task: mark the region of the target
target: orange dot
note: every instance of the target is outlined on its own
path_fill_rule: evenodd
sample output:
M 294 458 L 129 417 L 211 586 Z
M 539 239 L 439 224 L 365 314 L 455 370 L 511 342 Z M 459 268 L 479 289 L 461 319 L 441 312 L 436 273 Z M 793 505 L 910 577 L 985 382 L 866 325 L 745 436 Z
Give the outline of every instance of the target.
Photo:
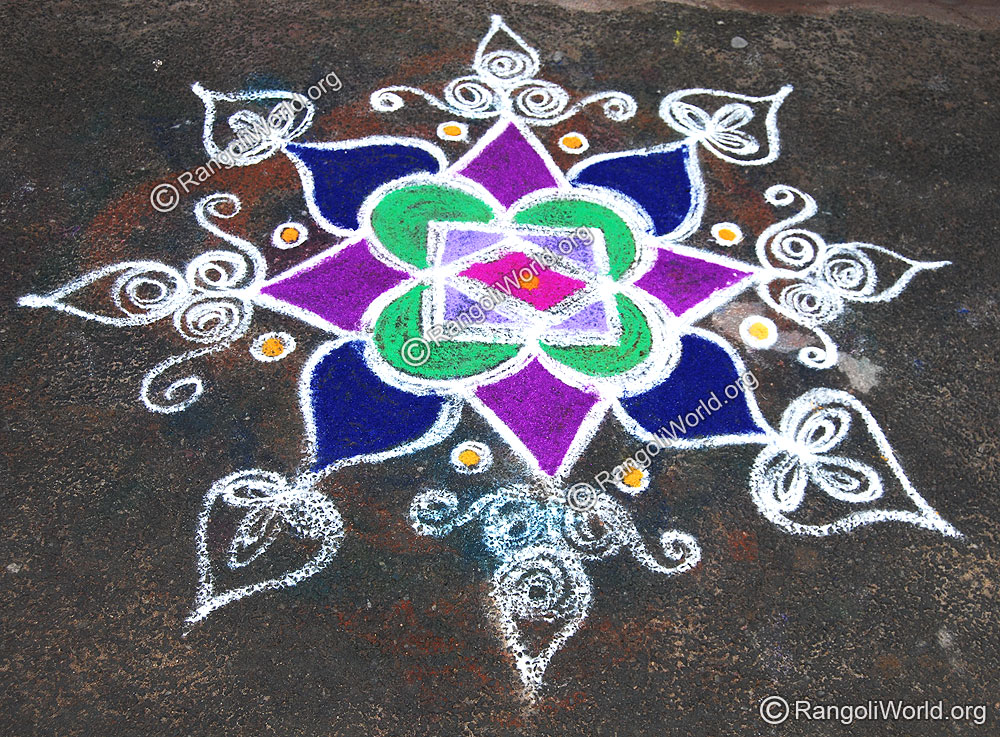
M 737 234 L 732 230 L 727 228 L 723 228 L 718 231 L 718 235 L 722 240 L 729 241 L 735 241 L 737 238 Z
M 624 476 L 622 480 L 624 484 L 632 488 L 638 488 L 642 483 L 644 476 L 643 472 L 639 469 L 631 468 Z
M 299 237 L 299 231 L 293 227 L 284 227 L 280 234 L 280 238 L 286 243 L 294 243 Z
M 455 137 L 460 136 L 462 132 L 461 128 L 457 125 L 454 124 L 451 124 L 443 126 L 442 131 L 445 135 Z
M 260 349 L 262 354 L 267 357 L 272 358 L 280 356 L 285 351 L 285 345 L 278 337 L 270 337 L 263 341 Z
M 533 290 L 538 288 L 540 284 L 540 280 L 538 275 L 533 275 L 529 278 L 525 279 L 523 276 L 519 277 L 519 286 L 524 289 L 529 290 Z
M 465 466 L 470 468 L 476 466 L 481 460 L 479 454 L 469 448 L 460 452 L 457 459 Z
M 750 335 L 758 340 L 766 340 L 769 335 L 769 329 L 763 322 L 755 322 L 748 328 L 748 332 Z
M 568 135 L 563 137 L 562 142 L 565 147 L 572 149 L 578 149 L 582 147 L 583 143 L 582 139 L 578 136 L 574 135 Z

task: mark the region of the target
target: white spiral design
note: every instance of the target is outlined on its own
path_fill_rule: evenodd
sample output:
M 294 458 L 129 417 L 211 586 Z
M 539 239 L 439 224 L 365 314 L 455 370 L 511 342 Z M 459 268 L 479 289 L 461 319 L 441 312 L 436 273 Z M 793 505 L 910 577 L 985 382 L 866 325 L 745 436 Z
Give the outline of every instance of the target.
M 498 571 L 493 584 L 502 594 L 503 603 L 508 613 L 519 619 L 549 622 L 565 621 L 579 615 L 589 593 L 589 584 L 585 573 L 577 558 L 567 551 L 553 547 L 540 545 L 523 549 L 516 557 Z
M 607 557 L 618 554 L 625 541 L 621 528 L 622 522 L 615 513 L 614 508 L 609 506 L 604 497 L 597 497 L 596 502 L 591 508 L 582 511 L 568 507 L 563 514 L 563 536 L 573 548 L 588 556 Z
M 249 327 L 252 309 L 247 301 L 234 298 L 204 296 L 194 300 L 174 314 L 174 326 L 185 339 L 195 342 L 207 344 L 227 343 L 242 336 Z
M 668 530 L 661 535 L 660 539 L 661 547 L 666 558 L 677 564 L 667 571 L 672 574 L 682 573 L 695 567 L 701 561 L 701 549 L 696 539 L 689 534 L 676 530 Z
M 457 113 L 472 117 L 489 115 L 495 113 L 498 109 L 498 98 L 494 91 L 477 77 L 468 76 L 455 79 L 446 86 L 443 93 L 445 102 L 454 109 Z
M 431 490 L 422 493 L 412 500 L 409 512 L 409 517 L 411 524 L 416 532 L 421 535 L 442 537 L 453 531 L 458 514 L 459 503 L 456 495 L 446 491 Z
M 832 288 L 846 298 L 853 298 L 869 296 L 874 292 L 877 284 L 877 271 L 874 263 L 867 255 L 858 250 L 835 246 L 831 248 L 820 269 L 821 278 Z
M 207 252 L 193 259 L 188 265 L 186 271 L 186 276 L 189 283 L 193 288 L 207 290 L 229 290 L 236 289 L 242 286 L 241 282 L 251 273 L 245 255 L 236 252 L 215 250 Z
M 404 107 L 405 103 L 401 95 L 390 89 L 381 89 L 374 92 L 370 97 L 370 104 L 373 109 L 380 112 L 394 112 Z
M 204 198 L 197 203 L 195 208 L 196 216 L 200 215 L 203 217 L 207 215 L 215 218 L 226 219 L 232 218 L 240 212 L 242 206 L 239 197 L 230 193 L 218 192 Z M 228 210 L 228 212 L 221 208 L 224 204 Z
M 488 550 L 498 558 L 509 558 L 518 551 L 540 540 L 546 532 L 546 508 L 535 500 L 525 497 L 507 497 L 498 499 L 485 510 L 482 516 L 483 541 Z
M 829 290 L 814 284 L 802 283 L 796 283 L 786 287 L 781 291 L 778 302 L 780 306 L 793 313 L 796 319 L 809 326 L 816 326 L 834 319 L 842 313 L 844 304 L 842 299 L 837 295 Z
M 569 94 L 562 88 L 552 83 L 538 80 L 518 92 L 515 98 L 515 104 L 518 111 L 527 117 L 539 119 L 548 119 L 558 117 L 566 108 L 569 103 Z
M 497 50 L 489 53 L 482 57 L 479 68 L 484 75 L 489 75 L 502 84 L 520 81 L 532 77 L 538 70 L 538 64 L 525 53 L 509 50 Z
M 770 250 L 777 260 L 784 265 L 799 269 L 804 268 L 817 261 L 824 253 L 826 246 L 822 237 L 811 231 L 800 229 L 789 229 L 776 234 L 769 245 Z
M 608 94 L 602 107 L 605 115 L 608 119 L 617 122 L 627 120 L 634 116 L 637 110 L 637 105 L 634 99 L 630 96 L 623 93 L 613 92 Z
M 189 375 L 172 382 L 158 392 L 162 399 L 153 398 L 153 384 L 158 382 L 160 376 L 175 366 L 201 356 L 220 350 L 223 346 L 212 346 L 198 349 L 165 360 L 146 373 L 143 379 L 139 397 L 150 411 L 167 414 L 177 413 L 184 410 L 200 398 L 204 390 L 204 384 L 199 376 Z
M 173 312 L 188 295 L 188 288 L 176 270 L 165 266 L 161 267 L 142 265 L 136 265 L 126 269 L 117 277 L 111 289 L 111 297 L 117 308 L 130 318 L 140 318 L 144 322 L 152 322 Z

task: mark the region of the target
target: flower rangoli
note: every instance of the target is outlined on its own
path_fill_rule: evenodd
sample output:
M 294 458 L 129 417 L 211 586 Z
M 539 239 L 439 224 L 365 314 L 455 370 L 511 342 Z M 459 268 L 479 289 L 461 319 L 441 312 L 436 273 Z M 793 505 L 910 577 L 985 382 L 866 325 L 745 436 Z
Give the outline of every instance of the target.
M 763 417 L 754 395 L 757 384 L 737 349 L 702 321 L 745 293 L 756 293 L 762 308 L 740 324 L 741 351 L 769 351 L 791 326 L 811 337 L 797 359 L 818 378 L 839 359 L 829 328 L 847 308 L 895 299 L 914 276 L 946 264 L 917 262 L 882 247 L 862 242 L 832 243 L 803 226 L 818 210 L 811 195 L 778 183 L 763 193 L 778 221 L 756 233 L 749 223 L 706 223 L 701 158 L 714 155 L 730 166 L 764 166 L 780 156 L 778 113 L 791 87 L 761 98 L 698 87 L 668 94 L 657 111 L 670 138 L 653 147 L 594 153 L 585 134 L 542 135 L 577 115 L 601 116 L 611 125 L 636 115 L 637 103 L 622 92 L 596 92 L 573 102 L 569 91 L 539 78 L 539 54 L 495 16 L 467 74 L 449 83 L 439 96 L 416 87 L 391 86 L 372 93 L 371 108 L 386 116 L 414 101 L 432 111 L 440 141 L 464 142 L 469 148 L 451 161 L 435 141 L 391 136 L 312 142 L 300 140 L 311 128 L 315 105 L 303 95 L 277 89 L 223 94 L 193 85 L 205 106 L 204 151 L 218 157 L 217 118 L 226 104 L 240 108 L 225 120 L 242 144 L 231 165 L 251 167 L 272 156 L 286 156 L 299 174 L 310 222 L 274 222 L 270 243 L 256 244 L 222 227 L 242 206 L 236 194 L 216 193 L 197 201 L 194 217 L 224 247 L 204 252 L 181 269 L 154 260 L 125 261 L 87 274 L 49 294 L 23 297 L 22 306 L 51 307 L 113 327 L 168 322 L 194 347 L 151 368 L 138 391 L 148 410 L 170 414 L 188 409 L 207 389 L 196 373 L 173 379 L 195 361 L 241 344 L 261 363 L 280 361 L 297 349 L 296 333 L 253 331 L 254 313 L 268 309 L 296 319 L 302 331 L 329 337 L 306 361 L 299 383 L 305 449 L 300 467 L 288 476 L 263 467 L 244 470 L 210 484 L 195 535 L 200 583 L 189 625 L 249 595 L 292 586 L 327 567 L 350 528 L 323 486 L 345 465 L 381 462 L 439 445 L 459 480 L 452 489 L 414 488 L 408 519 L 414 535 L 446 538 L 459 528 L 473 529 L 492 571 L 486 610 L 516 667 L 526 697 L 538 697 L 550 659 L 584 623 L 595 595 L 586 566 L 601 558 L 622 554 L 658 576 L 680 575 L 698 565 L 703 552 L 695 537 L 665 521 L 652 539 L 638 531 L 629 508 L 636 496 L 651 492 L 651 457 L 680 448 L 757 447 L 748 471 L 749 494 L 762 515 L 784 532 L 821 537 L 877 522 L 903 522 L 950 536 L 960 536 L 914 489 L 877 422 L 857 398 L 840 390 L 816 388 L 791 401 L 776 424 Z M 629 460 L 605 475 L 583 480 L 573 472 L 607 419 L 614 418 L 636 439 Z M 255 578 L 253 571 L 281 539 L 308 540 L 310 556 L 297 568 Z M 334 245 L 269 275 L 267 248 L 292 253 L 317 232 Z M 491 438 L 462 436 L 461 412 L 476 412 L 495 433 Z M 490 472 L 501 453 L 520 469 L 517 483 L 494 481 Z M 81 306 L 78 297 L 97 288 L 110 296 L 104 310 Z M 564 171 L 553 158 L 554 149 L 581 159 Z M 241 585 L 221 585 L 222 572 L 249 576 Z M 221 514 L 237 520 L 230 527 L 213 524 Z M 267 117 L 250 108 L 272 104 Z

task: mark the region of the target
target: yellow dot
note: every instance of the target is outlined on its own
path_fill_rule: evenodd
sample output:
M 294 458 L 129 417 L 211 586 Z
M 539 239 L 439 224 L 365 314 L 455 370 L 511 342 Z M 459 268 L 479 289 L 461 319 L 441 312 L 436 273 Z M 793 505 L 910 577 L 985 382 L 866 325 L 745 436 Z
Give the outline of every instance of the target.
M 284 227 L 280 234 L 280 238 L 286 243 L 294 243 L 299 237 L 299 231 L 293 227 Z
M 631 468 L 624 476 L 622 480 L 624 484 L 632 488 L 638 488 L 642 483 L 644 476 L 643 472 L 639 469 Z
M 473 450 L 469 449 L 465 449 L 459 453 L 458 460 L 464 465 L 469 468 L 471 468 L 479 464 L 481 460 L 480 455 Z
M 267 357 L 272 358 L 279 356 L 285 351 L 285 345 L 278 337 L 270 337 L 263 341 L 260 349 L 262 354 Z
M 567 135 L 563 137 L 562 142 L 565 147 L 572 149 L 580 149 L 583 145 L 583 141 L 578 135 Z
M 456 137 L 460 136 L 462 132 L 461 128 L 457 125 L 453 124 L 443 126 L 442 131 L 445 135 L 449 136 Z
M 763 322 L 754 322 L 748 329 L 748 333 L 757 340 L 766 340 L 769 335 L 769 329 Z
M 718 231 L 718 235 L 720 239 L 727 241 L 735 241 L 737 238 L 737 234 L 732 230 L 728 228 L 723 228 Z

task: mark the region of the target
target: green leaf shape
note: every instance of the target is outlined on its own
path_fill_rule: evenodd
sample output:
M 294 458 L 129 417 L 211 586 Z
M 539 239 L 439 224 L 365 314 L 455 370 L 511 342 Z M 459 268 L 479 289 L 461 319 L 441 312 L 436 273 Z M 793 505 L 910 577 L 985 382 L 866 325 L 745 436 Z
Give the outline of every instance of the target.
M 489 371 L 515 356 L 521 348 L 517 345 L 451 341 L 429 342 L 429 356 L 426 362 L 419 366 L 409 365 L 402 357 L 403 346 L 410 339 L 423 337 L 420 316 L 421 294 L 430 287 L 426 285 L 418 285 L 388 305 L 376 320 L 374 332 L 374 341 L 378 350 L 390 365 L 404 373 L 424 379 L 451 379 L 464 378 Z
M 634 302 L 622 294 L 617 294 L 616 300 L 623 331 L 621 339 L 617 346 L 552 346 L 542 342 L 541 348 L 553 358 L 568 367 L 589 376 L 602 377 L 618 375 L 633 368 L 650 355 L 653 340 L 649 326 L 644 316 Z
M 495 214 L 489 205 L 474 196 L 456 188 L 435 184 L 419 184 L 400 188 L 385 195 L 372 211 L 371 222 L 375 236 L 386 249 L 404 261 L 420 268 L 427 268 L 427 234 L 429 221 L 488 222 L 494 219 Z
M 610 264 L 610 275 L 617 281 L 634 262 L 636 257 L 636 246 L 635 239 L 629 226 L 620 216 L 605 206 L 587 201 L 575 199 L 553 199 L 536 204 L 516 214 L 513 221 L 522 224 L 527 224 L 558 228 L 596 227 L 603 231 Z

